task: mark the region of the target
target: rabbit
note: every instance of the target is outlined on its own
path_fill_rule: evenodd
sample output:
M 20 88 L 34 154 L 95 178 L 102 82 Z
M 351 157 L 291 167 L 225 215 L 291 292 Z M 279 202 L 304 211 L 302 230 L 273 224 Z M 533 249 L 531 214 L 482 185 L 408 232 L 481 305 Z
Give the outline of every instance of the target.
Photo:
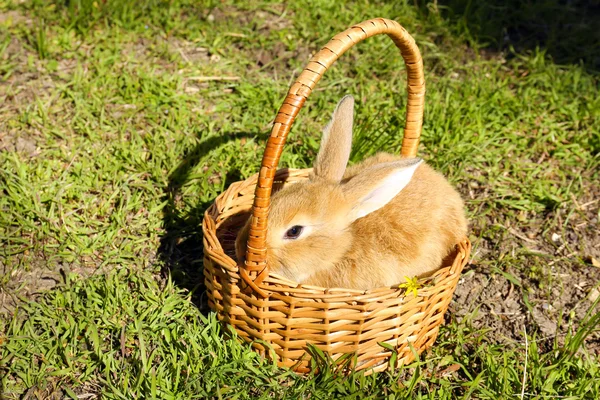
M 461 197 L 448 181 L 419 158 L 405 158 L 385 153 L 380 153 L 346 169 L 351 149 L 354 106 L 354 98 L 346 95 L 338 104 L 329 123 L 324 130 L 320 148 L 308 180 L 288 185 L 272 195 L 267 228 L 267 262 L 271 272 L 303 285 L 366 290 L 400 284 L 408 278 L 429 276 L 441 267 L 443 259 L 450 255 L 456 244 L 465 238 L 468 228 Z M 237 260 L 243 263 L 250 224 L 249 219 L 238 234 L 235 245 Z

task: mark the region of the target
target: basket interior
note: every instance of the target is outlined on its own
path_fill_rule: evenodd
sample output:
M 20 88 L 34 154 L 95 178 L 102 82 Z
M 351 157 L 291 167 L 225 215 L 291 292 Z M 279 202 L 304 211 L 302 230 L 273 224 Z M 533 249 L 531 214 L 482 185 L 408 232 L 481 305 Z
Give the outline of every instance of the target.
M 228 216 L 217 222 L 217 236 L 225 254 L 234 260 L 238 261 L 235 252 L 235 242 L 238 232 L 244 225 L 251 215 L 252 201 L 253 197 L 251 196 L 240 204 L 236 212 Z M 288 173 L 289 169 L 279 170 L 271 192 L 274 194 L 286 185 L 294 183 L 308 178 L 308 171 L 305 177 L 292 176 Z

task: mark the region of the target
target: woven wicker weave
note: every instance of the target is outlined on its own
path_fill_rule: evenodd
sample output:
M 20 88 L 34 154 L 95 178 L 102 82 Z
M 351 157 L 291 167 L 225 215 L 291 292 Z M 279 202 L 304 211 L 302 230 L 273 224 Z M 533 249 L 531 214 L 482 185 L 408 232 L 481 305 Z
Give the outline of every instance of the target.
M 469 257 L 471 245 L 467 238 L 458 244 L 451 264 L 444 265 L 431 277 L 423 281 L 417 295 L 405 293 L 404 289 L 387 287 L 365 291 L 301 285 L 270 273 L 266 261 L 266 229 L 271 193 L 286 184 L 308 178 L 310 170 L 277 170 L 277 165 L 290 128 L 300 109 L 322 75 L 348 48 L 369 37 L 379 34 L 387 34 L 399 48 L 407 69 L 408 106 L 401 154 L 410 158 L 416 155 L 422 123 L 425 88 L 421 55 L 413 39 L 396 21 L 378 18 L 361 23 L 337 35 L 310 60 L 306 68 L 291 87 L 276 117 L 263 157 L 260 173 L 246 180 L 232 184 L 206 212 L 203 220 L 205 281 L 210 306 L 222 321 L 233 326 L 242 338 L 250 342 L 255 349 L 265 355 L 274 354 L 279 364 L 306 373 L 310 366 L 307 345 L 312 344 L 336 359 L 345 353 L 356 353 L 354 368 L 377 372 L 386 369 L 392 352 L 385 347 L 396 348 L 398 363 L 408 363 L 414 359 L 413 348 L 418 354 L 433 345 L 461 272 Z M 252 218 L 245 265 L 238 265 L 235 259 L 234 242 L 237 233 L 250 214 Z M 266 342 L 275 352 L 270 352 L 265 347 Z

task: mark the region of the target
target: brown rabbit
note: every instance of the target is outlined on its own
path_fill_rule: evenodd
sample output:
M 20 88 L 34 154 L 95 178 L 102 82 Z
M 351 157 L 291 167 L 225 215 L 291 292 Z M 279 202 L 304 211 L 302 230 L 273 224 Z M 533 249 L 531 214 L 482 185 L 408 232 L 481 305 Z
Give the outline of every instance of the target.
M 367 289 L 396 285 L 404 281 L 406 277 L 424 277 L 434 272 L 457 243 L 466 236 L 467 226 L 462 199 L 444 177 L 417 158 L 407 159 L 384 153 L 380 153 L 346 169 L 351 149 L 354 99 L 347 95 L 341 100 L 324 132 L 319 152 L 309 180 L 287 186 L 274 194 L 269 214 L 267 240 L 267 262 L 272 272 L 299 283 L 328 287 Z M 237 234 L 236 253 L 239 260 L 244 260 L 250 221 Z

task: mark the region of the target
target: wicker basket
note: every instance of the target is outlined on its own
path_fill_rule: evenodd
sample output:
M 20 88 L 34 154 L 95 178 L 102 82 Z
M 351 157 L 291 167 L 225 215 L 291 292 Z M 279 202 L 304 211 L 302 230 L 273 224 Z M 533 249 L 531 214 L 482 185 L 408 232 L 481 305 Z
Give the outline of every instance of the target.
M 403 156 L 415 157 L 422 124 L 425 87 L 421 55 L 413 39 L 397 22 L 379 18 L 361 23 L 337 35 L 313 57 L 290 89 L 275 119 L 262 161 L 260 173 L 244 181 L 233 183 L 208 209 L 203 220 L 205 281 L 209 303 L 221 321 L 234 327 L 239 335 L 263 355 L 274 355 L 279 365 L 292 368 L 298 372 L 309 372 L 311 363 L 307 348 L 310 343 L 335 359 L 347 353 L 355 353 L 352 367 L 357 370 L 365 369 L 369 372 L 386 370 L 394 348 L 399 363 L 409 363 L 419 353 L 433 345 L 463 268 L 470 254 L 470 243 L 467 239 L 457 244 L 454 256 L 431 277 L 423 281 L 416 295 L 398 287 L 385 287 L 366 291 L 308 286 L 290 281 L 269 272 L 266 262 L 266 227 L 271 193 L 286 184 L 309 178 L 310 169 L 298 170 L 276 169 L 288 132 L 301 107 L 327 68 L 350 47 L 366 38 L 379 34 L 387 34 L 399 48 L 406 65 L 408 78 L 408 100 L 406 122 L 401 152 Z M 245 264 L 239 266 L 235 259 L 234 243 L 237 232 L 251 214 L 252 220 Z

